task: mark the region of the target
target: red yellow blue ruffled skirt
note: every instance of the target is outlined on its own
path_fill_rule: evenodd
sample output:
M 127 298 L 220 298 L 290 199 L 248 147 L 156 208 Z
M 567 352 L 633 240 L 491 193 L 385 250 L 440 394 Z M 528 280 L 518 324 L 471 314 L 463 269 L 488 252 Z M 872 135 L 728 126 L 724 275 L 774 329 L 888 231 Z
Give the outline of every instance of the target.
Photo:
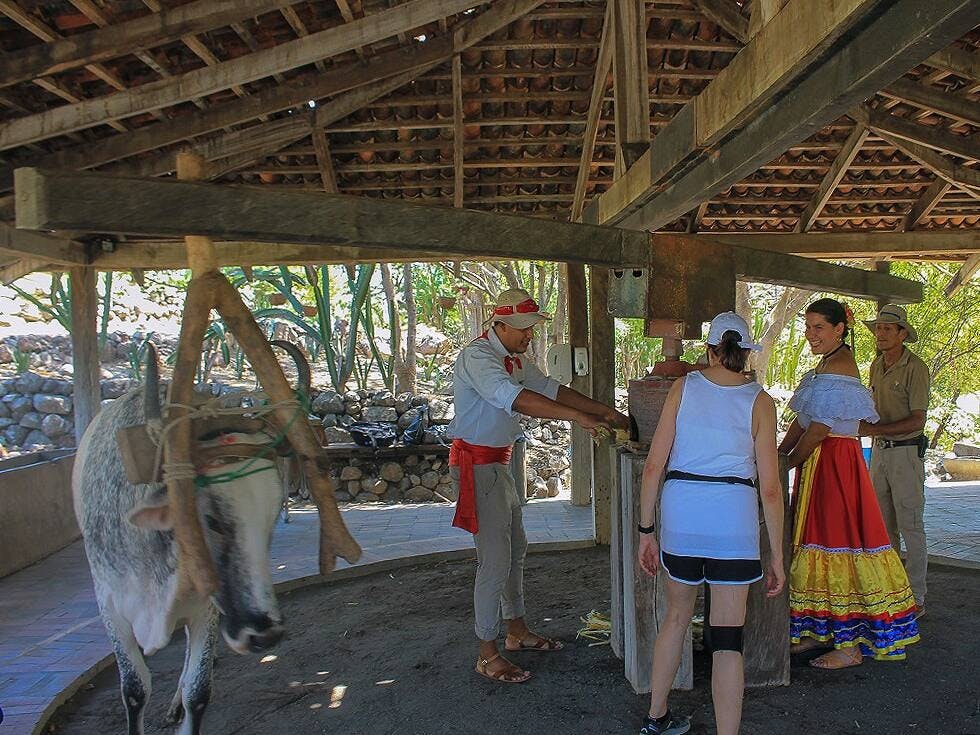
M 790 639 L 793 644 L 808 636 L 838 648 L 860 647 L 862 654 L 880 660 L 905 659 L 905 647 L 919 640 L 915 603 L 902 562 L 891 545 L 858 439 L 828 436 L 798 471 L 794 499 L 793 555 L 790 572 Z

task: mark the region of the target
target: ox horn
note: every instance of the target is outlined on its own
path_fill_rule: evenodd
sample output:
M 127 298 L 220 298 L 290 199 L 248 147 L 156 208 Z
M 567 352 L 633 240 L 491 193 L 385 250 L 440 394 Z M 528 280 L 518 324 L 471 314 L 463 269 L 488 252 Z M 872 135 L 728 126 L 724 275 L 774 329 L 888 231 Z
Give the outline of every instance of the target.
M 296 389 L 304 398 L 309 399 L 311 388 L 311 368 L 309 363 L 302 351 L 298 346 L 285 340 L 272 340 L 268 343 L 273 347 L 278 347 L 287 353 L 293 360 L 297 368 L 298 376 Z
M 148 341 L 144 344 L 146 348 L 145 367 L 144 398 L 144 421 L 157 421 L 162 420 L 162 412 L 159 393 L 159 378 L 158 355 L 157 349 L 154 343 Z

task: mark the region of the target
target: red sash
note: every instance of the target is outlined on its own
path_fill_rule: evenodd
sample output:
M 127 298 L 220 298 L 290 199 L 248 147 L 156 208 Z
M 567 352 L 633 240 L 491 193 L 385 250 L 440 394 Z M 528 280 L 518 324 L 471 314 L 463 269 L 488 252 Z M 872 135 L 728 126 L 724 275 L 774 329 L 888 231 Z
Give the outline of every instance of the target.
M 482 465 L 496 463 L 506 464 L 510 461 L 512 446 L 494 447 L 470 444 L 458 438 L 453 440 L 449 458 L 449 466 L 459 466 L 459 494 L 452 525 L 474 534 L 478 533 L 479 526 L 477 517 L 473 465 Z

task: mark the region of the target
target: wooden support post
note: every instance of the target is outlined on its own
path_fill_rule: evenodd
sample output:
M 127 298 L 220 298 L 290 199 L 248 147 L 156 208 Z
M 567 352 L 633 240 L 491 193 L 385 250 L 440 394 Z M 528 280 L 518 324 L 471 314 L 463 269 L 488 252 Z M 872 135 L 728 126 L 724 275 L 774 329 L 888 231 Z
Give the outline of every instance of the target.
M 71 305 L 72 328 L 71 333 L 74 386 L 73 400 L 74 408 L 74 426 L 77 446 L 86 428 L 98 412 L 101 404 L 100 381 L 100 355 L 97 336 L 97 307 L 96 274 L 94 268 L 73 267 L 69 271 L 70 286 L 72 294 Z
M 875 262 L 875 270 L 876 272 L 888 274 L 890 270 L 890 262 L 885 260 Z M 877 301 L 877 309 L 879 310 L 888 304 L 889 300 L 886 298 L 879 298 Z
M 569 344 L 573 347 L 585 347 L 589 344 L 588 333 L 588 325 L 589 317 L 585 268 L 582 264 L 567 263 L 567 309 L 569 333 Z M 571 504 L 578 506 L 586 506 L 592 503 L 592 470 L 593 448 L 590 433 L 573 423 L 571 430 Z M 591 395 L 591 381 L 589 375 L 580 376 L 574 375 L 570 387 L 586 395 Z
M 613 406 L 615 399 L 615 337 L 614 320 L 608 310 L 608 270 L 591 266 L 589 276 L 591 296 L 589 308 L 591 344 L 590 363 L 592 378 L 592 397 L 602 403 Z M 601 441 L 595 448 L 593 459 L 593 506 L 595 539 L 597 544 L 607 545 L 610 541 L 611 533 L 610 515 L 611 511 L 612 487 L 615 481 L 612 445 L 607 441 Z

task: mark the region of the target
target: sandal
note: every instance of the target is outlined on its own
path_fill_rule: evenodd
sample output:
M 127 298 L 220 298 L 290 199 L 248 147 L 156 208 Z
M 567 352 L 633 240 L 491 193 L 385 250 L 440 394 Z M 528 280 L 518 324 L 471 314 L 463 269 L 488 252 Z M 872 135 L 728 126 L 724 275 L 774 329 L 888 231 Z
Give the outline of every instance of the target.
M 527 651 L 550 652 L 560 650 L 564 648 L 564 643 L 560 641 L 537 635 L 529 631 L 522 637 L 507 634 L 505 640 L 505 650 L 512 652 L 521 651 Z M 537 639 L 533 644 L 527 642 L 530 637 Z
M 493 681 L 503 683 L 512 683 L 516 684 L 523 683 L 531 678 L 531 673 L 520 669 L 504 659 L 498 653 L 488 659 L 482 658 L 478 659 L 475 671 L 482 676 Z M 488 666 L 499 659 L 510 665 L 509 668 L 505 668 L 495 671 L 491 671 Z
M 836 649 L 814 659 L 809 661 L 809 665 L 814 668 L 826 670 L 837 670 L 861 665 L 863 661 L 863 657 L 857 647 L 845 649 Z M 857 657 L 851 652 L 852 650 L 857 652 Z

